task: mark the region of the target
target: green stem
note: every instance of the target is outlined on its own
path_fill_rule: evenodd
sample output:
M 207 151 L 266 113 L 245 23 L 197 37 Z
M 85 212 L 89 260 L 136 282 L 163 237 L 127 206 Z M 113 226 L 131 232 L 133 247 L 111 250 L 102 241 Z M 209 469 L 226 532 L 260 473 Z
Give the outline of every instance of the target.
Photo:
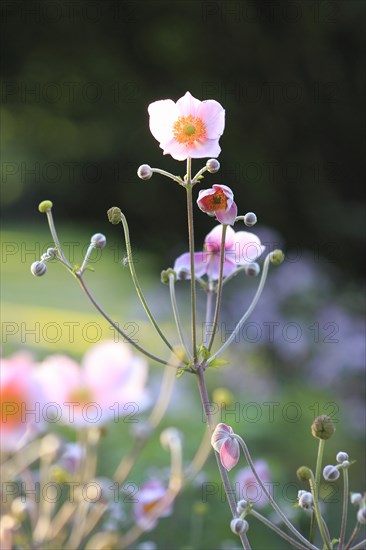
M 207 171 L 207 167 L 205 166 L 199 170 L 192 180 L 192 185 L 196 184 L 199 180 L 199 177 L 204 173 Z
M 344 487 L 343 496 L 343 503 L 342 518 L 338 550 L 344 550 L 344 544 L 346 528 L 347 523 L 348 505 L 349 491 L 348 468 L 343 468 Z
M 202 365 L 199 365 L 197 369 L 197 375 L 202 405 L 205 413 L 207 425 L 210 431 L 213 432 L 214 426 L 210 407 L 210 403 L 207 391 L 204 375 L 204 369 Z M 221 463 L 219 453 L 215 451 L 215 455 L 218 467 L 231 512 L 234 518 L 238 516 L 236 508 L 236 502 L 234 495 L 228 476 L 227 472 Z M 250 545 L 245 533 L 240 536 L 242 545 L 245 550 L 250 550 Z
M 349 550 L 350 547 L 357 535 L 361 527 L 361 524 L 357 521 L 352 533 L 345 547 L 345 550 Z
M 206 348 L 208 344 L 209 336 L 208 327 L 211 322 L 212 312 L 212 305 L 213 291 L 211 287 L 211 281 L 209 281 L 209 285 L 207 291 L 206 311 L 205 322 L 205 335 L 204 340 Z
M 219 312 L 220 310 L 222 293 L 223 279 L 223 271 L 225 256 L 225 243 L 226 237 L 227 225 L 222 225 L 222 232 L 220 254 L 220 262 L 219 275 L 217 289 L 217 294 L 215 310 L 212 330 L 210 340 L 207 349 L 210 351 L 214 342 L 216 332 L 218 323 Z
M 307 550 L 309 547 L 309 545 L 305 546 L 296 540 L 291 537 L 287 534 L 265 517 L 253 509 L 250 510 L 250 515 L 256 518 L 284 539 L 295 547 L 301 550 Z
M 351 548 L 350 550 L 363 550 L 365 547 L 366 543 L 366 539 L 363 540 L 359 543 L 352 547 Z
M 323 519 L 320 512 L 318 499 L 316 482 L 312 473 L 310 478 L 309 482 L 314 501 L 314 506 L 315 514 L 317 522 L 324 545 L 327 550 L 332 550 L 332 545 L 330 540 L 325 529 Z
M 196 323 L 196 284 L 195 277 L 194 254 L 194 237 L 193 214 L 192 194 L 191 177 L 191 160 L 188 156 L 187 161 L 186 188 L 187 192 L 187 204 L 188 224 L 189 246 L 190 259 L 191 279 L 191 314 L 192 346 L 194 362 L 196 365 L 197 359 Z
M 317 500 L 319 499 L 320 479 L 321 478 L 322 464 L 323 457 L 325 445 L 325 439 L 319 439 L 317 458 L 315 474 L 315 481 L 314 488 L 316 495 Z M 312 543 L 314 541 L 315 531 L 315 524 L 314 517 L 315 513 L 313 511 L 310 527 L 309 539 Z
M 52 237 L 57 248 L 61 259 L 66 266 L 71 269 L 72 269 L 72 267 L 67 260 L 63 253 L 59 239 L 56 230 L 51 209 L 49 209 L 46 213 L 49 226 Z
M 90 292 L 81 276 L 74 273 L 74 275 L 78 281 L 86 295 L 94 306 L 99 312 L 118 333 L 136 349 L 142 353 L 149 358 L 159 363 L 177 368 L 177 366 L 151 353 L 147 350 L 138 344 L 126 333 L 119 327 L 99 305 L 94 298 Z
M 175 277 L 172 273 L 169 276 L 169 285 L 171 302 L 176 326 L 181 344 L 186 353 L 189 358 L 193 357 L 192 356 L 186 344 L 182 326 L 180 319 L 179 312 L 177 305 L 175 291 Z
M 165 176 L 175 181 L 181 185 L 185 184 L 179 176 L 176 176 L 164 170 L 156 168 L 151 168 L 152 172 L 160 174 Z
M 146 313 L 150 321 L 163 341 L 172 352 L 175 353 L 174 349 L 161 330 L 151 311 L 148 306 L 139 283 L 136 272 L 134 266 L 134 262 L 132 254 L 132 250 L 130 240 L 129 230 L 127 220 L 123 213 L 121 211 L 121 219 L 123 227 L 128 261 L 129 266 L 131 275 L 137 294 Z
M 290 531 L 306 546 L 312 550 L 318 550 L 315 546 L 310 543 L 301 534 L 292 524 L 276 503 L 258 475 L 253 462 L 250 455 L 249 450 L 246 444 L 242 438 L 236 434 L 233 434 L 232 437 L 236 439 L 239 443 L 243 451 L 248 464 L 254 475 L 259 485 L 268 499 L 270 503 L 274 509 L 281 518 Z
M 241 328 L 254 309 L 260 297 L 263 290 L 267 275 L 270 261 L 272 253 L 269 253 L 265 259 L 263 267 L 261 279 L 258 288 L 254 297 L 248 309 L 239 321 L 230 336 L 220 348 L 210 358 L 207 363 L 209 364 L 225 350 L 231 343 L 235 339 Z

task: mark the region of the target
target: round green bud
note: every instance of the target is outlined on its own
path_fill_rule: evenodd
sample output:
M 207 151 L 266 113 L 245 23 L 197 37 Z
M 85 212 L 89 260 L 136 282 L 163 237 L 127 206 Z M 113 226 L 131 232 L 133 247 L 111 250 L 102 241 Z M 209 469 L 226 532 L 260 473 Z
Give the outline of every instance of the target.
M 146 164 L 143 164 L 138 168 L 137 173 L 138 177 L 143 180 L 147 180 L 151 178 L 153 174 L 153 172 L 150 166 Z
M 206 168 L 209 173 L 216 173 L 219 171 L 220 167 L 220 162 L 216 159 L 209 159 L 206 163 Z
M 99 233 L 95 233 L 91 238 L 91 244 L 94 245 L 95 248 L 99 248 L 101 249 L 105 247 L 106 245 L 106 238 L 103 234 Z
M 33 262 L 30 269 L 32 274 L 37 277 L 43 276 L 46 272 L 47 271 L 47 267 L 46 264 L 40 261 L 35 261 L 37 262 Z
M 323 476 L 326 481 L 335 481 L 340 477 L 340 473 L 339 471 L 335 466 L 331 465 L 328 465 L 324 467 L 323 472 Z
M 171 275 L 175 276 L 174 277 L 174 281 L 176 281 L 176 276 L 177 278 L 176 272 L 171 268 L 166 269 L 168 270 L 163 270 L 161 273 L 161 282 L 164 284 L 169 284 L 169 280 Z
M 119 224 L 121 222 L 122 218 L 122 213 L 120 208 L 116 207 L 111 207 L 107 212 L 107 214 L 109 222 L 115 225 Z
M 308 481 L 311 477 L 311 471 L 308 467 L 304 466 L 302 466 L 298 468 L 296 472 L 297 478 L 301 481 Z
M 257 222 L 257 217 L 255 213 L 253 212 L 249 212 L 245 214 L 244 219 L 244 223 L 247 227 L 251 227 L 255 225 Z
M 38 208 L 41 213 L 46 213 L 47 211 L 52 209 L 53 205 L 52 201 L 48 200 L 44 200 L 39 204 Z
M 312 435 L 316 438 L 325 440 L 329 439 L 333 435 L 335 431 L 335 427 L 332 420 L 329 416 L 325 415 L 321 415 L 315 419 L 311 427 L 311 431 Z
M 285 256 L 282 250 L 278 249 L 275 249 L 271 254 L 270 260 L 272 264 L 276 265 L 280 265 L 284 260 Z
M 239 535 L 240 535 L 247 532 L 249 528 L 249 525 L 247 521 L 239 518 L 235 518 L 231 521 L 230 526 L 231 530 L 234 534 Z

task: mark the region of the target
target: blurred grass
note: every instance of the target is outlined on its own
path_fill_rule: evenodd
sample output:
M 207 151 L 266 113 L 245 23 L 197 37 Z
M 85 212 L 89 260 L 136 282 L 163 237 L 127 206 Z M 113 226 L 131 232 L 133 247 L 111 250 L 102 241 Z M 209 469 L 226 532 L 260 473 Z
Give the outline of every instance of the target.
M 46 225 L 25 228 L 8 227 L 2 235 L 2 343 L 4 356 L 20 349 L 30 349 L 38 360 L 51 353 L 65 352 L 79 359 L 94 341 L 113 337 L 113 332 L 94 309 L 71 276 L 56 262 L 48 263 L 48 273 L 42 278 L 32 277 L 29 267 L 51 245 Z M 297 488 L 304 488 L 296 478 L 296 470 L 302 463 L 314 468 L 318 443 L 310 436 L 310 426 L 316 414 L 316 403 L 321 415 L 325 404 L 334 401 L 331 388 L 318 390 L 314 381 L 299 383 L 276 377 L 275 364 L 263 368 L 261 355 L 246 358 L 247 367 L 243 367 L 242 352 L 235 352 L 235 345 L 228 355 L 231 365 L 208 372 L 207 380 L 210 393 L 218 386 L 229 387 L 234 394 L 234 403 L 222 420 L 235 425 L 238 432 L 245 437 L 254 459 L 265 458 L 269 463 L 275 483 L 279 483 L 277 495 L 292 509 L 284 490 L 288 487 L 287 497 L 294 498 Z M 175 504 L 173 518 L 161 520 L 156 530 L 141 540 L 156 540 L 159 549 L 186 548 L 218 548 L 223 540 L 236 540 L 228 534 L 230 514 L 221 491 L 215 459 L 212 455 L 204 469 L 204 481 L 217 484 L 217 492 L 206 499 L 202 482 L 190 484 Z M 137 339 L 158 354 L 167 354 L 146 320 L 135 296 L 128 269 L 121 262 L 125 254 L 120 227 L 106 230 L 108 245 L 92 265 L 96 271 L 86 273 L 85 278 L 97 299 L 116 321 L 122 323 L 137 323 Z M 187 375 L 177 382 L 169 411 L 158 430 L 174 425 L 184 433 L 184 458 L 187 465 L 195 454 L 205 430 L 196 382 L 193 376 Z M 157 258 L 137 249 L 134 258 L 142 285 L 166 333 L 172 337 L 173 327 L 168 315 L 168 289 L 159 290 L 160 269 Z M 131 448 L 130 424 L 122 419 L 107 426 L 99 452 L 99 475 L 110 476 L 120 459 Z M 137 461 L 128 481 L 140 485 L 150 476 L 169 468 L 169 455 L 160 448 L 159 437 L 155 435 Z M 336 434 L 327 444 L 325 462 L 332 463 L 338 450 L 348 451 L 352 459 L 362 457 L 362 443 L 342 422 L 344 416 L 341 402 Z M 59 229 L 59 237 L 65 248 L 73 251 L 71 262 L 80 263 L 93 232 L 84 227 L 62 225 Z M 261 550 L 286 548 L 285 544 L 252 521 L 250 534 L 253 547 Z M 350 487 L 352 491 L 362 491 L 363 464 L 361 459 L 350 471 Z M 268 393 L 253 394 L 246 381 L 252 374 L 262 381 L 267 378 L 271 381 Z M 153 403 L 163 371 L 160 366 L 151 365 L 149 386 Z M 286 421 L 281 411 L 288 403 L 296 403 L 302 413 L 296 422 Z M 260 405 L 263 415 L 256 421 L 251 421 L 243 412 L 244 405 L 253 402 Z M 336 513 L 330 519 L 330 526 L 336 532 L 340 515 L 341 484 L 337 490 Z M 267 401 L 279 403 L 272 423 L 268 418 L 268 409 L 262 404 Z M 202 516 L 192 513 L 195 502 L 205 503 Z M 73 440 L 75 433 L 64 429 L 59 432 Z M 299 514 L 299 523 L 307 526 L 306 519 Z M 70 339 L 71 325 L 75 333 Z M 236 471 L 230 478 L 235 480 Z M 246 465 L 242 458 L 241 467 Z

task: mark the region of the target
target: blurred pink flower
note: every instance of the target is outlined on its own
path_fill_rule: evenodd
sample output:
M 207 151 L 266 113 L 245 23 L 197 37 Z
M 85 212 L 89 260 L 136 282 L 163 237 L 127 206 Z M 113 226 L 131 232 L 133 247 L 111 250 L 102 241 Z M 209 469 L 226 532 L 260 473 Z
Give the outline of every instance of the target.
M 226 470 L 230 471 L 238 463 L 240 455 L 240 447 L 238 441 L 230 436 L 234 433 L 231 427 L 223 423 L 219 423 L 216 427 L 211 438 L 211 444 L 219 454 L 221 463 Z
M 12 451 L 17 450 L 43 429 L 44 423 L 41 414 L 41 405 L 43 401 L 41 389 L 34 378 L 35 365 L 30 355 L 26 353 L 18 353 L 8 358 L 2 358 L 0 361 L 0 391 L 1 413 L 1 447 L 7 450 Z
M 162 483 L 158 480 L 152 480 L 143 484 L 138 493 L 137 500 L 134 505 L 134 513 L 136 524 L 146 531 L 151 531 L 157 524 L 158 518 L 153 519 L 148 517 L 160 503 L 166 494 L 166 490 Z M 172 507 L 170 504 L 158 517 L 166 517 L 172 514 Z
M 196 158 L 217 157 L 220 153 L 219 139 L 224 130 L 225 122 L 225 112 L 221 105 L 215 100 L 199 101 L 188 92 L 175 103 L 171 99 L 157 101 L 150 104 L 148 108 L 150 130 L 165 154 L 169 154 L 176 160 L 185 160 L 189 157 Z
M 242 499 L 249 500 L 253 503 L 254 507 L 262 508 L 267 504 L 268 500 L 262 489 L 258 483 L 250 468 L 246 467 L 239 471 L 235 479 L 235 485 L 239 500 Z M 271 476 L 268 464 L 265 460 L 258 460 L 253 463 L 259 477 L 263 483 L 266 489 L 271 493 L 269 485 L 271 480 Z
M 200 190 L 197 202 L 198 205 L 201 210 L 211 216 L 216 216 L 216 219 L 221 223 L 227 225 L 234 225 L 237 214 L 237 206 L 233 199 L 234 196 L 232 190 L 228 187 L 224 185 L 214 184 L 211 189 Z
M 128 345 L 111 341 L 104 341 L 94 346 L 85 355 L 82 362 L 82 369 L 74 360 L 62 355 L 49 356 L 39 367 L 37 375 L 49 402 L 49 411 L 52 411 L 51 404 L 53 402 L 53 412 L 58 420 L 80 427 L 93 424 L 98 425 L 128 414 L 132 416 L 137 413 L 144 404 L 145 399 L 144 390 L 147 377 L 147 364 L 145 360 L 133 355 Z
M 255 261 L 263 252 L 265 248 L 261 243 L 259 238 L 255 234 L 245 231 L 235 232 L 231 227 L 227 227 L 225 239 L 225 252 L 223 276 L 226 277 L 234 272 L 241 266 L 248 265 Z M 217 280 L 219 274 L 220 256 L 222 232 L 222 224 L 215 226 L 205 237 L 203 252 L 194 253 L 195 269 L 195 276 L 200 277 L 207 274 L 210 280 Z M 190 279 L 190 253 L 184 253 L 176 259 L 174 266 L 174 270 L 178 274 L 178 278 Z

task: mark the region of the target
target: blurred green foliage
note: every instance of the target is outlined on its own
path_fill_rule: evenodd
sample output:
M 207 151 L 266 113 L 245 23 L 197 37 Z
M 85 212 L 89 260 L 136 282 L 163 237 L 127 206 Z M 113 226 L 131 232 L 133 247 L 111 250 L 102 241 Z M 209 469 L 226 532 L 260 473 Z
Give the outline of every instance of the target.
M 184 175 L 185 166 L 163 156 L 148 128 L 147 105 L 157 99 L 181 97 L 187 90 L 200 99 L 215 98 L 226 108 L 226 129 L 221 141 L 221 173 L 206 177 L 203 185 L 221 182 L 232 187 L 241 212 L 255 210 L 261 222 L 277 228 L 289 246 L 316 249 L 350 273 L 360 274 L 363 231 L 362 189 L 364 128 L 362 23 L 366 5 L 358 0 L 273 0 L 260 2 L 252 0 L 152 1 L 126 0 L 87 1 L 7 0 L 2 3 L 2 43 L 7 52 L 2 61 L 2 174 L 4 217 L 33 223 L 37 215 L 34 208 L 41 199 L 52 198 L 58 217 L 75 221 L 92 221 L 96 231 L 110 205 L 120 205 L 130 221 L 134 237 L 146 247 L 160 253 L 164 260 L 186 247 L 186 219 L 182 189 L 159 176 L 142 183 L 136 176 L 137 167 L 144 162 Z M 202 214 L 196 220 L 197 237 L 203 237 L 211 223 Z M 194 168 L 202 167 L 196 160 Z

